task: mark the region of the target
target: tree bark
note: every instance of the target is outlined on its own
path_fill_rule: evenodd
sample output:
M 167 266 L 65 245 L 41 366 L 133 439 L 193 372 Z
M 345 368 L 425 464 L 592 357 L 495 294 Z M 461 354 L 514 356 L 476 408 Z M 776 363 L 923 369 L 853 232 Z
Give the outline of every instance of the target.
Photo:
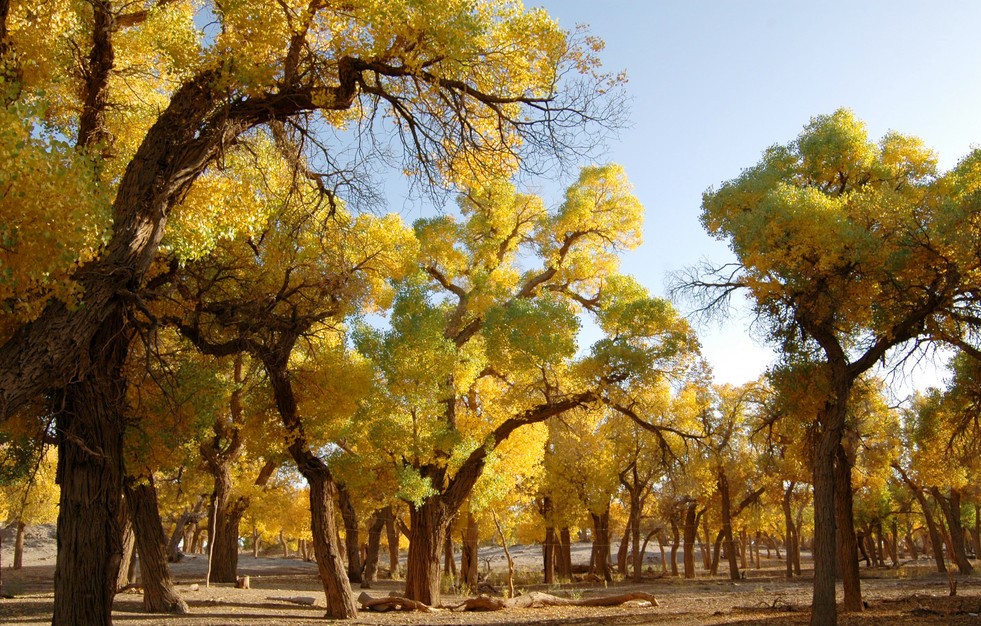
M 693 501 L 689 501 L 686 506 L 684 527 L 683 532 L 683 548 L 684 578 L 690 579 L 695 577 L 695 543 L 697 536 L 697 529 L 698 517 L 696 514 L 697 503 Z
M 189 511 L 185 510 L 178 519 L 167 546 L 168 561 L 172 563 L 180 561 L 183 555 L 180 549 L 181 542 L 184 541 L 184 549 L 191 553 L 193 549 L 191 542 L 187 541 L 187 529 L 193 524 L 197 524 L 204 518 L 205 514 L 203 510 L 204 500 L 204 496 L 199 496 L 192 510 Z
M 22 521 L 18 521 L 15 542 L 13 569 L 16 570 L 22 569 L 23 563 L 24 542 L 27 525 Z
M 58 435 L 58 458 L 57 481 L 60 487 L 57 533 L 57 556 L 54 582 L 55 598 L 52 623 L 59 626 L 111 623 L 111 610 L 122 553 L 122 531 L 119 525 L 122 488 L 125 378 L 120 374 L 129 346 L 128 328 L 121 309 L 115 309 L 91 340 L 88 356 L 94 364 L 87 373 L 55 394 L 53 407 Z
M 381 535 L 387 521 L 386 516 L 385 509 L 379 509 L 374 512 L 372 516 L 371 523 L 368 529 L 368 539 L 364 563 L 364 572 L 361 583 L 361 588 L 368 589 L 376 582 L 381 539 Z
M 796 483 L 795 481 L 790 481 L 784 491 L 782 501 L 782 507 L 784 515 L 785 529 L 787 540 L 786 551 L 788 556 L 785 563 L 786 569 L 786 575 L 788 579 L 794 577 L 793 560 L 792 556 L 797 540 L 796 527 L 793 518 L 791 504 L 791 500 Z
M 932 511 L 921 487 L 914 482 L 902 468 L 902 467 L 895 463 L 891 466 L 897 471 L 904 482 L 911 491 L 921 508 L 923 512 L 929 535 L 930 540 L 933 547 L 933 553 L 938 573 L 946 573 L 947 571 L 942 549 L 942 544 L 943 540 L 932 513 Z M 915 559 L 915 547 L 910 550 L 914 553 Z
M 396 525 L 394 512 L 391 506 L 385 508 L 385 524 L 389 557 L 389 562 L 390 578 L 398 581 L 401 577 L 399 557 L 399 533 Z
M 479 564 L 478 555 L 479 528 L 475 517 L 472 512 L 468 511 L 467 516 L 467 521 L 461 544 L 461 555 L 460 578 L 461 586 L 472 591 L 477 590 Z
M 571 542 L 571 535 L 568 526 L 564 526 L 560 529 L 559 536 L 559 544 L 557 552 L 557 562 L 560 566 L 558 574 L 559 578 L 566 580 L 571 579 L 572 575 Z
M 430 606 L 438 605 L 440 601 L 440 560 L 443 538 L 452 518 L 453 513 L 446 510 L 439 495 L 433 495 L 420 505 L 410 504 L 410 530 L 408 562 L 406 572 L 406 597 Z
M 861 589 L 857 539 L 854 524 L 851 477 L 852 459 L 840 442 L 837 447 L 834 474 L 835 518 L 843 585 L 844 597 L 843 608 L 845 612 L 861 612 L 863 608 Z
M 128 506 L 131 512 L 139 555 L 140 569 L 144 592 L 144 609 L 151 613 L 171 613 L 184 614 L 188 613 L 188 607 L 173 586 L 166 558 L 166 540 L 159 514 L 155 488 L 151 476 L 144 480 L 126 479 L 124 486 Z
M 593 524 L 594 535 L 593 538 L 594 574 L 603 578 L 606 583 L 613 583 L 613 578 L 610 563 L 609 511 L 609 503 L 606 508 L 601 514 L 590 513 Z
M 672 541 L 670 553 L 671 569 L 672 576 L 678 576 L 679 574 L 677 559 L 677 554 L 680 543 L 680 531 L 677 523 L 673 517 L 670 521 L 672 532 Z M 693 578 L 694 561 L 692 561 L 692 576 Z M 688 578 L 687 573 L 687 564 L 686 567 L 686 578 Z
M 345 531 L 345 545 L 347 557 L 347 569 L 349 582 L 360 583 L 362 579 L 362 564 L 360 550 L 360 538 L 357 514 L 350 493 L 343 484 L 338 484 L 338 500 Z
M 740 580 L 739 564 L 733 538 L 729 482 L 724 469 L 721 465 L 717 471 L 717 485 L 721 496 L 722 536 L 729 566 L 729 575 L 731 581 Z M 714 559 L 713 566 L 717 561 Z
M 963 525 L 961 519 L 961 495 L 959 490 L 953 488 L 949 489 L 949 496 L 944 496 L 938 487 L 934 486 L 930 489 L 931 493 L 941 509 L 946 519 L 949 534 L 952 557 L 958 569 L 961 574 L 971 574 L 974 569 L 967 557 Z

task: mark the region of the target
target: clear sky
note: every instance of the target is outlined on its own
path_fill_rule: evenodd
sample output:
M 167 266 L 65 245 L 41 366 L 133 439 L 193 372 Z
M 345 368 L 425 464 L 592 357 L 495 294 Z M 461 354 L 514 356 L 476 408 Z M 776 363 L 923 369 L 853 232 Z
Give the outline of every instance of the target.
M 624 269 L 664 296 L 666 274 L 707 258 L 718 263 L 730 259 L 727 247 L 705 235 L 698 220 L 702 192 L 755 164 L 766 146 L 792 141 L 812 116 L 848 107 L 866 122 L 875 140 L 890 130 L 919 136 L 938 153 L 942 168 L 949 168 L 981 141 L 981 2 L 872 0 L 806 2 L 782 0 L 650 0 L 526 0 L 527 6 L 543 6 L 568 29 L 582 22 L 607 42 L 603 57 L 607 69 L 628 71 L 632 123 L 610 147 L 609 160 L 624 164 L 647 211 L 644 246 L 627 258 Z M 699 327 L 704 349 L 720 382 L 742 383 L 758 375 L 772 359 L 772 353 L 748 336 L 746 319 L 733 319 L 723 326 Z M 927 372 L 920 372 L 917 386 L 933 381 Z

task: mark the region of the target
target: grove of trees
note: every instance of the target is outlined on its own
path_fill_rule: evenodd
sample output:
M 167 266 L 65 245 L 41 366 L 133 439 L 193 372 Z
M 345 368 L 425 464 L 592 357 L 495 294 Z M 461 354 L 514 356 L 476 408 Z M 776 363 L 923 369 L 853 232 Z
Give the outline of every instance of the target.
M 620 256 L 640 244 L 645 212 L 621 166 L 586 164 L 626 117 L 621 75 L 604 73 L 598 57 L 603 44 L 583 30 L 565 31 L 543 11 L 505 0 L 150 2 L 0 0 L 0 475 L 0 518 L 17 528 L 15 567 L 21 566 L 25 528 L 58 520 L 53 624 L 111 624 L 113 596 L 134 582 L 137 559 L 147 612 L 188 612 L 167 568 L 186 553 L 207 552 L 210 583 L 235 583 L 240 548 L 270 549 L 316 561 L 331 619 L 358 615 L 352 583 L 369 589 L 382 572 L 405 581 L 406 599 L 437 606 L 449 577 L 459 590 L 476 591 L 481 541 L 541 543 L 543 582 L 572 578 L 571 545 L 579 535 L 592 539 L 590 571 L 598 580 L 644 579 L 647 549 L 657 542 L 663 574 L 695 578 L 699 551 L 710 576 L 725 562 L 730 579 L 761 564 L 761 551 L 783 553 L 787 577 L 801 576 L 801 551 L 814 555 L 813 625 L 836 624 L 836 570 L 841 572 L 846 611 L 862 611 L 859 556 L 880 567 L 929 551 L 938 570 L 970 573 L 981 550 L 981 492 L 977 488 L 980 390 L 981 151 L 944 173 L 918 139 L 893 132 L 876 143 L 850 110 L 814 117 L 794 141 L 766 149 L 759 163 L 703 195 L 702 223 L 730 246 L 734 262 L 689 269 L 675 291 L 705 313 L 717 313 L 742 294 L 781 358 L 765 375 L 740 386 L 716 384 L 689 323 L 674 304 L 620 271 Z M 887 364 L 945 350 L 953 355 L 949 385 L 894 403 Z M 404 178 L 419 197 L 448 204 L 411 224 L 382 209 L 381 174 Z M 555 169 L 576 172 L 557 207 L 526 188 Z

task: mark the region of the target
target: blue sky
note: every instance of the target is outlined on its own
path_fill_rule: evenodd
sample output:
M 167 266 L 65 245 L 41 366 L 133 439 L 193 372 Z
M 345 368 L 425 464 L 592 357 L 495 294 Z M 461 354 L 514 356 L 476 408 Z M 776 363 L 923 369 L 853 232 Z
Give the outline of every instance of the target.
M 647 211 L 644 246 L 627 258 L 624 267 L 657 294 L 665 295 L 665 275 L 706 258 L 719 263 L 730 259 L 727 248 L 703 232 L 698 220 L 702 192 L 757 162 L 764 147 L 793 140 L 811 117 L 847 106 L 865 121 L 876 140 L 890 130 L 919 136 L 938 153 L 943 168 L 949 168 L 981 141 L 981 48 L 976 31 L 981 22 L 981 2 L 839 1 L 706 1 L 551 0 L 526 4 L 545 7 L 567 29 L 583 22 L 608 44 L 602 56 L 608 69 L 628 71 L 632 123 L 610 147 L 609 160 L 624 164 Z M 758 375 L 772 359 L 772 353 L 748 336 L 746 319 L 737 317 L 722 325 L 699 327 L 704 349 L 720 382 L 741 383 Z M 913 386 L 936 383 L 936 376 L 927 368 L 913 373 Z

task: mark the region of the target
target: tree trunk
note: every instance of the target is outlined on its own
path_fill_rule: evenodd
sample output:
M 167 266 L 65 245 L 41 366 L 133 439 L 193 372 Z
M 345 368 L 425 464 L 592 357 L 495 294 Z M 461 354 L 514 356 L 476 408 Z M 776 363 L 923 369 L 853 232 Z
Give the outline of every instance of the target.
M 793 518 L 791 506 L 791 500 L 796 482 L 790 481 L 787 487 L 784 491 L 782 501 L 782 507 L 784 515 L 785 531 L 787 539 L 786 551 L 788 556 L 785 563 L 786 569 L 786 575 L 788 579 L 794 576 L 792 553 L 794 544 L 797 540 L 795 524 Z
M 594 568 L 594 573 L 601 576 L 607 584 L 612 583 L 613 579 L 610 564 L 609 512 L 609 504 L 601 514 L 590 513 L 593 522 L 594 536 L 593 540 Z
M 539 511 L 543 518 L 545 525 L 545 538 L 542 546 L 543 552 L 543 574 L 544 584 L 549 585 L 553 584 L 555 580 L 556 542 L 556 536 L 553 517 L 553 506 L 551 497 L 545 495 L 541 500 Z
M 347 558 L 347 567 L 348 577 L 350 582 L 360 583 L 362 579 L 362 565 L 361 561 L 359 528 L 357 514 L 350 494 L 344 485 L 338 484 L 339 506 L 344 524 L 345 534 L 345 543 Z
M 337 619 L 353 618 L 357 616 L 357 609 L 340 553 L 333 539 L 337 536 L 334 507 L 336 488 L 328 469 L 312 455 L 306 462 L 299 465 L 309 484 L 311 520 L 311 527 L 315 556 L 324 590 L 327 604 L 327 617 Z
M 406 572 L 406 596 L 411 599 L 431 606 L 438 605 L 440 601 L 440 560 L 443 539 L 452 517 L 452 513 L 446 510 L 439 495 L 434 495 L 418 506 L 410 503 L 410 527 L 409 550 Z M 461 566 L 461 576 L 465 575 Z
M 678 525 L 673 517 L 670 521 L 672 532 L 672 541 L 670 554 L 671 568 L 671 576 L 679 576 L 677 560 L 677 554 L 680 543 L 680 531 Z M 692 559 L 692 576 L 688 576 L 687 561 L 685 565 L 686 578 L 693 577 L 694 575 L 694 562 Z
M 631 530 L 633 522 L 632 513 L 628 515 L 628 520 L 619 544 L 617 554 L 617 570 L 620 575 L 625 578 L 627 574 L 627 563 L 630 547 L 630 539 L 632 534 Z
M 947 570 L 942 549 L 942 538 L 928 502 L 921 487 L 915 484 L 913 481 L 898 464 L 893 464 L 893 468 L 897 470 L 903 480 L 911 491 L 921 508 L 923 512 L 929 535 L 930 540 L 933 547 L 933 553 L 938 573 L 946 573 Z M 911 549 L 915 558 L 915 547 Z
M 213 546 L 211 546 L 212 537 L 209 536 L 209 552 L 211 556 L 211 565 L 209 583 L 235 583 L 237 579 L 237 569 L 240 533 L 239 528 L 242 517 L 248 505 L 248 498 L 238 498 L 229 503 L 226 490 L 221 496 L 216 486 L 216 491 L 213 497 L 213 505 L 210 511 L 209 528 L 214 529 Z
M 260 534 L 257 527 L 253 525 L 252 534 L 252 552 L 253 558 L 258 558 L 260 551 Z
M 22 569 L 23 565 L 23 560 L 24 542 L 27 526 L 23 521 L 18 521 L 15 542 L 13 569 L 16 570 Z
M 444 564 L 443 575 L 450 578 L 451 580 L 455 580 L 457 576 L 457 570 L 454 552 L 454 548 L 452 534 L 452 523 L 448 526 L 444 540 Z M 461 560 L 462 562 L 462 553 Z
M 144 609 L 151 613 L 171 613 L 184 614 L 188 613 L 188 606 L 174 588 L 168 567 L 166 556 L 166 540 L 159 514 L 155 488 L 151 476 L 144 480 L 126 479 L 124 486 L 128 507 L 131 513 L 136 536 L 141 575 L 144 591 Z
M 726 474 L 724 468 L 720 466 L 717 472 L 717 484 L 721 498 L 722 536 L 729 564 L 729 576 L 731 581 L 740 580 L 740 575 L 738 558 L 733 539 L 730 494 L 728 479 Z
M 172 563 L 180 561 L 183 555 L 180 549 L 181 542 L 184 542 L 184 549 L 191 553 L 192 549 L 191 542 L 187 541 L 188 536 L 187 529 L 193 524 L 199 523 L 206 513 L 203 512 L 204 496 L 199 496 L 192 510 L 188 511 L 185 510 L 178 519 L 167 546 L 168 561 Z
M 695 542 L 697 534 L 697 523 L 698 519 L 696 513 L 697 504 L 693 501 L 687 503 L 685 518 L 683 540 L 684 540 L 683 549 L 684 553 L 683 557 L 684 561 L 684 578 L 690 579 L 695 577 L 695 567 L 694 554 Z M 671 561 L 675 561 L 674 554 Z
M 638 500 L 638 504 L 634 518 L 634 522 L 631 526 L 632 543 L 633 567 L 632 578 L 634 582 L 641 582 L 642 573 L 645 550 L 641 549 L 640 542 L 640 528 L 641 504 Z
M 368 529 L 368 541 L 365 556 L 364 569 L 364 573 L 362 577 L 361 587 L 366 589 L 376 582 L 379 556 L 381 539 L 381 534 L 386 524 L 386 514 L 385 509 L 379 509 L 374 512 L 371 523 Z
M 122 541 L 122 556 L 120 566 L 117 577 L 117 591 L 136 581 L 130 576 L 131 570 L 130 566 L 136 558 L 136 544 L 135 533 L 131 521 L 127 519 L 124 526 Z
M 460 576 L 461 586 L 472 591 L 477 590 L 479 564 L 478 559 L 478 526 L 475 516 L 468 510 L 467 522 L 461 544 L 461 559 Z
M 57 553 L 54 587 L 55 596 L 52 623 L 58 626 L 100 624 L 111 624 L 111 610 L 122 552 L 122 533 L 119 523 L 119 511 L 122 491 L 125 379 L 120 372 L 128 350 L 128 332 L 122 308 L 116 308 L 105 320 L 93 337 L 87 357 L 91 364 L 88 371 L 55 395 L 53 406 L 58 437 L 58 457 L 57 482 L 60 486 L 57 532 Z
M 971 530 L 972 542 L 974 547 L 975 559 L 981 559 L 981 504 L 975 503 L 974 506 L 974 526 Z
M 943 496 L 938 487 L 931 487 L 931 492 L 941 509 L 946 519 L 950 541 L 952 557 L 961 574 L 969 574 L 973 573 L 973 567 L 970 563 L 967 556 L 963 527 L 961 520 L 961 495 L 958 489 L 950 489 L 948 497 Z
M 570 529 L 566 526 L 563 526 L 560 530 L 559 537 L 558 555 L 557 564 L 561 565 L 558 575 L 562 580 L 570 580 L 572 576 L 571 541 Z
M 819 435 L 813 461 L 814 515 L 814 539 L 813 543 L 814 573 L 811 626 L 837 626 L 837 614 L 835 583 L 838 554 L 836 546 L 835 499 L 835 455 L 840 439 L 840 432 L 824 427 Z
M 836 449 L 836 461 L 834 471 L 835 518 L 839 551 L 839 555 L 842 573 L 844 596 L 843 608 L 845 612 L 861 612 L 863 608 L 861 593 L 858 546 L 854 524 L 851 472 L 853 460 L 840 442 Z
M 399 556 L 399 535 L 395 520 L 394 512 L 391 505 L 382 510 L 385 511 L 385 524 L 389 557 L 390 579 L 397 580 L 401 579 Z

